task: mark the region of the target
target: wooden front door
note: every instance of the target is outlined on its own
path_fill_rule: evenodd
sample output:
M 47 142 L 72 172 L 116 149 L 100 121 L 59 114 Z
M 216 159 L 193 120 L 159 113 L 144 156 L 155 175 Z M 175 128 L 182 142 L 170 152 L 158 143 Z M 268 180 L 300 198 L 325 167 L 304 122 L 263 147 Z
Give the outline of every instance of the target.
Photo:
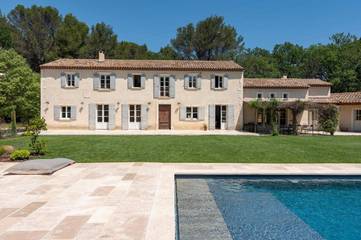
M 171 129 L 171 105 L 159 105 L 159 129 Z

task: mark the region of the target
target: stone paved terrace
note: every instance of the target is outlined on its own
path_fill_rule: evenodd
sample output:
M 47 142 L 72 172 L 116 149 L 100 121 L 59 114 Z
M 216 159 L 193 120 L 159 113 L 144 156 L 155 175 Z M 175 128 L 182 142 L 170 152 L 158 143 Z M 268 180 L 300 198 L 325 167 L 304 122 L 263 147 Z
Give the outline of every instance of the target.
M 76 164 L 62 170 L 50 176 L 13 176 L 3 175 L 4 170 L 11 167 L 14 163 L 0 163 L 0 240 L 21 240 L 78 239 L 87 240 L 91 239 L 114 240 L 142 239 L 157 240 L 175 240 L 174 177 L 174 173 L 193 174 L 356 174 L 361 174 L 361 164 L 197 164 L 130 163 L 112 163 Z

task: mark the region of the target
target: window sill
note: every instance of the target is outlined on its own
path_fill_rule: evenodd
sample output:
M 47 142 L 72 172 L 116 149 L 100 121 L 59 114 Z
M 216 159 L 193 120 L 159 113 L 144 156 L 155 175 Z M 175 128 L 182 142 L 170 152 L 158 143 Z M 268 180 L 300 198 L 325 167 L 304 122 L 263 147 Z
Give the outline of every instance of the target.
M 61 88 L 66 89 L 75 89 L 79 87 L 71 86 L 66 86 Z
M 67 122 L 76 121 L 72 119 L 60 119 L 55 121 L 63 122 Z
M 109 89 L 97 89 L 94 91 L 103 92 L 110 92 L 115 90 Z
M 196 91 L 201 89 L 199 88 L 185 88 L 185 90 L 192 91 Z
M 166 99 L 164 100 L 169 99 L 174 99 L 172 97 L 166 96 L 161 96 L 157 98 L 160 99 Z
M 213 88 L 214 91 L 224 91 L 228 89 L 225 88 Z
M 142 90 L 145 88 L 139 87 L 134 87 L 130 88 L 127 89 L 131 90 L 135 90 L 136 91 Z
M 186 119 L 183 121 L 188 122 L 200 122 L 205 120 L 195 119 Z

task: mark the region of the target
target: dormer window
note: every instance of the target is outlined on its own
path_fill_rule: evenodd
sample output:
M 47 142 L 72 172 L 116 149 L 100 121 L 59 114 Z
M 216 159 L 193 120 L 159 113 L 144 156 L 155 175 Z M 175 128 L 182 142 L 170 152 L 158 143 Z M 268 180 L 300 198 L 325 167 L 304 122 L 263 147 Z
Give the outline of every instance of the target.
M 100 75 L 100 89 L 110 89 L 110 75 L 106 75 L 102 74 L 104 75 Z
M 66 87 L 75 87 L 75 78 L 76 78 L 75 74 L 66 74 Z
M 218 89 L 222 89 L 224 86 L 224 81 L 223 76 L 216 75 L 214 81 L 215 79 L 215 88 Z

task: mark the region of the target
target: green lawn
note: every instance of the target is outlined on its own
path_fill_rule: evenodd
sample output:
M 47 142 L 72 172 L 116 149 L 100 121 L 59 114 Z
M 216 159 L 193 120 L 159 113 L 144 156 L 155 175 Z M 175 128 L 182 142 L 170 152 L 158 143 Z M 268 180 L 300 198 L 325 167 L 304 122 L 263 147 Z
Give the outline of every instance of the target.
M 228 162 L 251 163 L 327 163 L 361 163 L 361 137 L 299 136 L 282 136 L 276 137 L 268 136 L 262 137 L 240 136 L 47 136 L 42 137 L 48 144 L 48 152 L 45 157 L 66 157 L 81 162 L 204 162 L 218 162 L 223 163 Z M 0 145 L 10 144 L 20 148 L 27 148 L 29 140 L 26 136 L 0 140 Z

